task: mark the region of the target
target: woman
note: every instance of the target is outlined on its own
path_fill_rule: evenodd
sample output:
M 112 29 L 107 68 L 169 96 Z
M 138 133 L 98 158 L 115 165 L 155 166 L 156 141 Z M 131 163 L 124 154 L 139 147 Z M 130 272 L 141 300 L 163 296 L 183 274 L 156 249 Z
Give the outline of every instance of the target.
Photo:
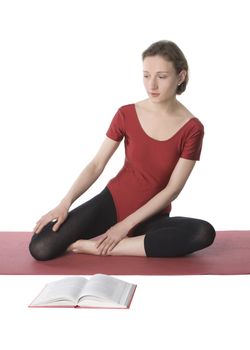
M 143 63 L 144 85 L 148 96 L 146 100 L 120 107 L 110 125 L 104 141 L 95 157 L 84 169 L 67 194 L 56 208 L 45 215 L 37 222 L 29 248 L 33 257 L 39 260 L 53 259 L 66 251 L 100 255 L 127 255 L 157 257 L 173 257 L 186 255 L 211 245 L 215 237 L 215 231 L 211 224 L 203 220 L 183 217 L 169 217 L 172 202 L 180 193 L 200 156 L 204 131 L 202 123 L 175 97 L 185 91 L 188 80 L 188 65 L 185 57 L 177 45 L 170 41 L 160 41 L 153 44 L 142 53 Z M 107 185 L 100 194 L 68 213 L 69 209 L 73 202 L 89 188 L 101 174 L 109 160 L 124 138 L 126 156 L 123 168 Z

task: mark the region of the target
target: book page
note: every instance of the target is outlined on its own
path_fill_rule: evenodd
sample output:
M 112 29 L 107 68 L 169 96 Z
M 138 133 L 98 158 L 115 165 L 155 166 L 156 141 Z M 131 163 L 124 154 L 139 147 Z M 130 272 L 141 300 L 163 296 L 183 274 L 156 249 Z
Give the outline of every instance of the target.
M 127 305 L 132 295 L 135 288 L 134 285 L 124 281 L 107 275 L 97 274 L 90 278 L 85 287 L 81 296 L 81 299 L 84 303 L 84 295 L 87 300 L 87 296 L 93 296 L 102 299 L 111 301 L 116 304 L 123 305 Z
M 71 301 L 67 304 L 76 304 L 83 289 L 88 280 L 82 277 L 68 277 L 60 280 L 48 283 L 45 287 L 41 292 L 30 305 L 38 305 L 47 304 L 60 303 L 64 304 L 64 301 Z

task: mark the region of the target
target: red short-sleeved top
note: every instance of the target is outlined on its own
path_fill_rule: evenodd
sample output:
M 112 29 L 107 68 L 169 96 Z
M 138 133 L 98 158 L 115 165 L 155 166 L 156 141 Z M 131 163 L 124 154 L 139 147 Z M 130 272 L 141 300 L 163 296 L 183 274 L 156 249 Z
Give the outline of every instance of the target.
M 147 135 L 141 125 L 136 112 L 135 104 L 129 104 L 119 108 L 112 121 L 106 134 L 111 139 L 120 142 L 124 137 L 125 151 L 125 161 L 122 168 L 115 177 L 108 182 L 107 186 L 110 191 L 113 198 L 116 209 L 118 222 L 122 220 L 142 206 L 165 187 L 166 187 L 179 158 L 183 158 L 193 160 L 199 160 L 201 151 L 204 132 L 203 124 L 195 117 L 186 122 L 171 138 L 161 141 L 154 139 Z M 171 203 L 162 211 L 168 213 L 171 211 Z

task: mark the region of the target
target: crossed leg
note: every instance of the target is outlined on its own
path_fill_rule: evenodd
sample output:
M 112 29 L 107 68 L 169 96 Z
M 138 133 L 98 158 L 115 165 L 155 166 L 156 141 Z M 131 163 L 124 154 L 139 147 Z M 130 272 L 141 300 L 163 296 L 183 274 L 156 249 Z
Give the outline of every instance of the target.
M 136 237 L 127 237 L 121 240 L 113 249 L 108 255 L 116 255 L 137 256 L 146 256 L 144 245 L 144 239 L 145 235 L 141 235 Z M 68 251 L 71 251 L 75 253 L 80 253 L 98 255 L 99 253 L 97 248 L 96 239 L 89 240 L 79 240 L 75 242 L 69 246 Z
M 142 256 L 161 257 L 172 257 L 183 256 L 205 248 L 212 244 L 215 238 L 215 231 L 212 225 L 204 220 L 182 217 L 170 217 L 167 215 L 156 215 L 138 225 L 133 232 L 133 237 L 126 237 L 117 244 L 109 254 L 110 255 Z M 69 250 L 76 253 L 81 253 L 98 255 L 97 245 L 95 239 L 91 240 L 78 240 L 69 247 Z

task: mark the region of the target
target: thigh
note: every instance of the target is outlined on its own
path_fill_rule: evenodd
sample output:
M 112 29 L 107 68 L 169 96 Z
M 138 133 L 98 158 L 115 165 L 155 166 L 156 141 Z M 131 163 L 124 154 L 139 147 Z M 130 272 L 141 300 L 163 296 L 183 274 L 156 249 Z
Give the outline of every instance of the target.
M 117 222 L 116 211 L 113 200 L 111 194 L 106 187 L 102 192 L 93 198 L 76 208 L 70 212 L 67 220 L 64 225 L 63 229 L 69 232 L 74 236 L 74 241 L 80 239 L 89 239 L 97 236 L 103 233 L 107 230 Z
M 145 237 L 144 243 L 146 255 L 148 256 L 161 257 L 171 257 L 184 256 L 206 247 L 213 243 L 215 236 L 215 230 L 211 224 L 203 220 L 186 217 L 162 217 L 161 219 L 152 221 L 152 225 L 146 225 L 144 229 Z
M 30 245 L 30 251 L 33 256 L 42 260 L 45 260 L 57 256 L 66 250 L 68 246 L 77 240 L 82 239 L 90 239 L 103 233 L 113 225 L 116 223 L 116 212 L 113 200 L 111 194 L 106 187 L 102 192 L 93 198 L 71 211 L 66 220 L 61 226 L 57 232 L 53 232 L 52 229 L 54 223 L 50 223 L 38 234 L 33 235 Z
M 157 214 L 142 222 L 137 225 L 132 232 L 132 236 L 136 236 L 143 235 L 150 232 L 155 230 L 159 228 L 163 228 L 169 225 L 169 221 L 170 219 L 169 214 L 165 213 L 164 214 L 160 213 L 162 214 Z
M 199 231 L 201 227 L 207 224 L 204 220 L 194 218 L 179 216 L 170 217 L 169 214 L 157 214 L 139 224 L 133 231 L 133 236 L 143 235 L 145 234 L 152 233 L 157 230 L 161 229 L 166 229 L 166 231 L 173 229 L 183 233 L 184 234 L 192 233 Z

